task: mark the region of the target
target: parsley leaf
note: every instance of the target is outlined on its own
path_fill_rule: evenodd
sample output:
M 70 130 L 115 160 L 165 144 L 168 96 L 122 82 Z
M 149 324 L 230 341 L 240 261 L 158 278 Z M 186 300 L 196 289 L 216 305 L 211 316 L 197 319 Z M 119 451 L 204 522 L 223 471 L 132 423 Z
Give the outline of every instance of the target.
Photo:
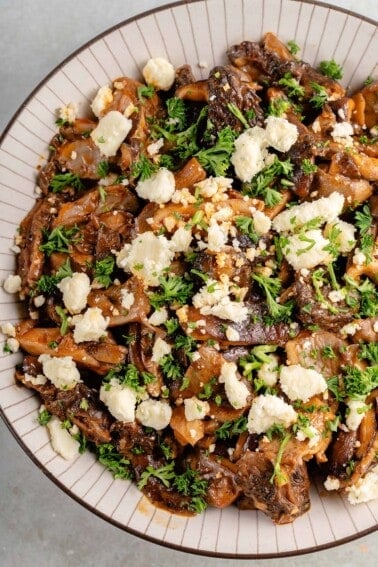
M 165 123 L 168 131 L 180 131 L 184 129 L 186 125 L 186 106 L 184 100 L 180 98 L 176 97 L 171 98 L 167 99 L 166 104 L 168 114 L 168 118 Z
M 244 415 L 235 420 L 225 421 L 215 432 L 216 437 L 223 440 L 228 439 L 232 437 L 240 434 L 247 430 L 247 419 Z
M 329 77 L 329 78 L 337 80 L 338 79 L 342 79 L 343 75 L 343 71 L 342 67 L 338 64 L 337 65 L 336 61 L 333 59 L 329 60 L 325 60 L 321 61 L 318 68 L 321 73 Z
M 254 197 L 262 197 L 264 200 L 267 207 L 273 207 L 282 201 L 282 197 L 280 191 L 272 187 L 273 181 L 281 182 L 282 185 L 292 185 L 291 179 L 293 174 L 293 165 L 290 160 L 281 161 L 276 157 L 272 164 L 266 167 L 249 182 L 243 183 L 242 190 L 242 194 Z M 282 178 L 279 180 L 276 178 Z
M 37 282 L 35 288 L 36 292 L 48 294 L 49 295 L 53 293 L 57 285 L 63 278 L 68 277 L 72 277 L 73 273 L 71 267 L 69 258 L 68 257 L 64 264 L 62 264 L 55 275 L 42 275 Z
M 373 223 L 373 219 L 368 205 L 364 205 L 361 211 L 357 211 L 355 214 L 355 224 L 360 232 L 360 248 L 363 253 L 366 257 L 366 263 L 372 262 L 372 256 L 374 248 L 374 238 L 371 229 Z
M 278 82 L 278 84 L 284 87 L 287 91 L 289 97 L 303 97 L 305 91 L 303 87 L 299 83 L 297 79 L 295 79 L 291 73 L 287 72 Z
M 245 216 L 239 216 L 235 218 L 235 223 L 236 227 L 240 230 L 240 232 L 248 236 L 253 243 L 258 243 L 259 237 L 254 228 L 254 223 L 253 218 Z
M 97 282 L 101 284 L 106 288 L 110 286 L 112 282 L 111 276 L 114 269 L 115 264 L 115 260 L 113 256 L 109 255 L 101 260 L 97 260 L 94 265 L 94 278 Z
M 71 186 L 78 190 L 83 190 L 84 186 L 79 176 L 79 175 L 68 172 L 66 173 L 56 174 L 52 179 L 49 186 L 51 187 L 53 193 L 57 193 L 63 190 L 66 186 Z
M 343 377 L 345 394 L 352 399 L 359 399 L 366 396 L 374 389 L 378 387 L 378 365 L 369 367 L 364 370 L 356 367 L 348 366 L 345 369 Z
M 137 88 L 137 95 L 140 102 L 143 103 L 146 99 L 150 99 L 154 96 L 155 92 L 155 90 L 153 86 L 152 85 L 148 86 L 144 85 Z
M 193 288 L 193 283 L 185 281 L 184 277 L 176 276 L 159 276 L 160 289 L 161 291 L 154 292 L 149 295 L 150 303 L 155 309 L 159 309 L 165 303 L 175 302 L 182 305 L 186 303 L 192 294 Z
M 45 241 L 42 245 L 39 246 L 40 251 L 44 252 L 49 256 L 55 252 L 59 252 L 70 253 L 69 245 L 79 242 L 80 238 L 77 234 L 81 232 L 77 225 L 70 228 L 65 226 L 59 226 L 55 228 L 50 232 L 45 229 L 42 229 Z
M 131 173 L 134 178 L 143 181 L 150 178 L 154 173 L 156 173 L 159 168 L 159 166 L 151 161 L 146 156 L 142 154 L 139 159 L 139 160 L 132 164 L 131 169 Z
M 213 147 L 199 150 L 195 155 L 200 163 L 206 171 L 217 176 L 225 176 L 230 164 L 230 158 L 234 150 L 234 141 L 237 135 L 231 128 L 230 126 L 226 126 L 223 130 L 219 131 L 216 143 Z
M 45 409 L 38 413 L 38 418 L 37 418 L 40 425 L 45 426 L 46 426 L 52 417 L 52 414 L 47 410 Z
M 156 469 L 150 465 L 143 471 L 137 484 L 138 488 L 141 490 L 145 487 L 150 477 L 154 477 L 158 479 L 162 482 L 164 486 L 168 488 L 171 486 L 171 482 L 175 477 L 174 464 L 175 466 L 174 460 L 168 464 Z
M 364 359 L 375 365 L 378 365 L 378 342 L 373 342 L 375 343 L 364 343 L 360 344 L 359 348 L 359 352 L 358 356 L 360 359 Z
M 133 475 L 130 469 L 130 461 L 116 451 L 116 448 L 110 443 L 106 443 L 97 446 L 96 451 L 97 457 L 100 463 L 102 464 L 113 474 L 114 478 L 127 479 L 131 479 Z
M 309 101 L 315 108 L 322 108 L 327 101 L 328 99 L 328 93 L 326 89 L 321 85 L 315 82 L 310 82 L 310 86 L 311 86 L 313 90 L 313 94 Z
M 282 283 L 279 278 L 266 277 L 261 274 L 254 273 L 251 278 L 256 282 L 264 292 L 269 312 L 274 322 L 286 320 L 290 318 L 293 308 L 293 303 L 289 302 L 282 304 L 277 303 L 276 299 L 280 292 Z

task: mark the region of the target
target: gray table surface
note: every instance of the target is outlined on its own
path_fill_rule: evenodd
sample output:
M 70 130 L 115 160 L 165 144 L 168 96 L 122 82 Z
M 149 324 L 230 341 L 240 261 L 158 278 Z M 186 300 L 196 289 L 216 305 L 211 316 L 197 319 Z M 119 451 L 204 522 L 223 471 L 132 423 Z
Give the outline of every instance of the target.
M 0 419 L 0 566 L 47 567 L 76 567 L 122 565 L 143 567 L 170 566 L 192 567 L 220 565 L 226 567 L 236 564 L 235 560 L 222 560 L 186 554 L 146 542 L 124 532 L 92 514 L 57 488 L 51 481 L 47 479 L 23 452 Z M 0 70 L 1 84 L 0 107 L 0 133 L 29 93 L 47 73 L 74 50 L 97 34 L 135 14 L 160 5 L 169 4 L 167 0 L 14 0 L 0 0 Z M 254 561 L 254 565 L 280 566 L 325 567 L 341 564 L 345 567 L 378 565 L 378 541 L 375 533 L 358 540 L 329 550 L 293 558 Z M 378 0 L 329 0 L 328 3 L 356 11 L 368 17 L 378 19 Z M 253 563 L 241 559 L 240 564 Z

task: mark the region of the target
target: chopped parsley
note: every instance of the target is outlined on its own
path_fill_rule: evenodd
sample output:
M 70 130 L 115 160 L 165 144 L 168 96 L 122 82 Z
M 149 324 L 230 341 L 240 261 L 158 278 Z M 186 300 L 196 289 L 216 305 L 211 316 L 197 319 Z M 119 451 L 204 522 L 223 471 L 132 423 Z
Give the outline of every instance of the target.
M 35 288 L 35 292 L 43 293 L 48 294 L 52 294 L 55 290 L 57 285 L 63 278 L 68 277 L 72 277 L 73 274 L 69 258 L 62 264 L 58 270 L 55 275 L 42 275 L 37 282 Z
M 145 99 L 151 99 L 155 94 L 155 90 L 153 86 L 152 85 L 148 86 L 144 85 L 137 88 L 137 94 L 138 98 L 141 103 L 145 102 Z
M 262 290 L 264 292 L 270 316 L 274 322 L 283 321 L 290 319 L 293 309 L 293 302 L 288 302 L 285 304 L 280 304 L 276 300 L 280 292 L 282 284 L 281 280 L 278 278 L 266 277 L 261 274 L 253 273 L 252 278 L 259 286 Z
M 109 171 L 109 162 L 107 161 L 102 161 L 98 163 L 97 170 L 97 174 L 100 178 L 104 178 L 108 175 Z
M 266 167 L 249 182 L 243 183 L 242 190 L 242 194 L 259 198 L 260 196 L 264 200 L 267 207 L 273 207 L 282 201 L 282 197 L 281 192 L 273 187 L 272 186 L 273 182 L 280 183 L 283 185 L 291 185 L 292 183 L 291 179 L 293 174 L 293 165 L 289 158 L 283 162 L 276 157 L 272 164 Z
M 57 193 L 61 191 L 68 186 L 71 186 L 79 191 L 85 188 L 79 176 L 79 175 L 68 172 L 64 173 L 57 174 L 53 177 L 49 185 L 51 188 L 53 193 Z
M 47 410 L 45 409 L 40 412 L 39 411 L 38 418 L 37 418 L 40 425 L 45 426 L 46 426 L 49 421 L 51 420 L 52 416 L 52 414 Z
M 216 437 L 222 440 L 229 439 L 232 437 L 239 435 L 247 430 L 247 418 L 244 416 L 242 416 L 237 419 L 229 421 L 225 421 L 215 432 Z
M 111 276 L 113 272 L 115 264 L 115 260 L 113 256 L 109 255 L 101 260 L 97 260 L 94 265 L 93 272 L 94 279 L 100 284 L 107 288 L 111 285 L 112 281 L 112 277 Z
M 342 67 L 338 64 L 337 65 L 336 61 L 333 59 L 329 60 L 325 60 L 320 62 L 319 67 L 319 71 L 330 78 L 335 80 L 342 79 L 343 75 L 343 71 Z
M 170 303 L 174 302 L 182 305 L 187 303 L 193 292 L 193 283 L 186 281 L 183 277 L 177 276 L 167 276 L 159 276 L 160 291 L 153 292 L 149 296 L 150 304 L 156 309 L 158 309 L 166 303 Z
M 142 154 L 138 161 L 134 162 L 131 168 L 131 173 L 134 178 L 140 181 L 144 181 L 150 178 L 153 174 L 157 172 L 159 166 L 150 160 L 144 155 Z
M 254 222 L 253 218 L 245 216 L 239 216 L 235 218 L 235 226 L 239 229 L 241 233 L 247 235 L 250 240 L 254 243 L 258 243 L 259 237 L 254 228 Z
M 285 88 L 289 97 L 303 97 L 305 91 L 303 87 L 299 83 L 297 79 L 295 79 L 291 73 L 287 72 L 277 83 Z
M 214 146 L 198 151 L 195 156 L 207 172 L 216 176 L 225 176 L 230 164 L 230 159 L 234 149 L 234 141 L 237 135 L 229 126 L 227 126 L 218 133 L 217 140 Z
M 74 227 L 59 226 L 55 228 L 50 232 L 45 229 L 42 229 L 44 237 L 44 243 L 39 246 L 39 249 L 44 252 L 47 256 L 51 256 L 51 254 L 55 252 L 70 253 L 70 245 L 77 243 L 81 240 L 80 230 L 78 226 L 72 226 Z
M 373 220 L 370 210 L 368 205 L 364 205 L 362 210 L 355 212 L 355 226 L 359 229 L 360 233 L 360 240 L 359 244 L 361 251 L 366 257 L 366 263 L 370 263 L 372 261 L 372 257 L 374 248 L 374 237 L 371 231 Z
M 113 474 L 114 478 L 126 479 L 131 479 L 133 476 L 130 466 L 130 461 L 116 451 L 116 448 L 110 443 L 106 443 L 97 446 L 96 451 L 97 457 L 100 463 L 102 464 Z
M 315 82 L 311 82 L 310 85 L 311 86 L 313 90 L 313 94 L 309 101 L 315 108 L 322 108 L 327 101 L 328 99 L 328 93 L 326 89 L 321 85 Z

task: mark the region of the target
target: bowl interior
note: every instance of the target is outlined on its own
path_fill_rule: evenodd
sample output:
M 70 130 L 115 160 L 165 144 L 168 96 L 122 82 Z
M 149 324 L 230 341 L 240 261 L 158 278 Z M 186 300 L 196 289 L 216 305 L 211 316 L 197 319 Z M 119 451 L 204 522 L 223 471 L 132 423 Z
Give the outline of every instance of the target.
M 56 131 L 56 109 L 70 102 L 78 103 L 81 116 L 88 114 L 89 102 L 99 87 L 122 75 L 140 77 L 141 69 L 148 58 L 158 56 L 167 57 L 176 67 L 189 62 L 198 79 L 206 77 L 213 65 L 225 62 L 225 47 L 246 39 L 258 41 L 266 31 L 274 32 L 285 42 L 293 39 L 301 48 L 300 57 L 310 63 L 333 58 L 343 66 L 344 78 L 342 82 L 352 90 L 360 86 L 367 77 L 376 74 L 377 29 L 375 23 L 329 6 L 292 0 L 201 0 L 174 4 L 125 22 L 103 34 L 76 52 L 49 75 L 33 92 L 8 126 L 0 145 L 1 228 L 0 279 L 4 279 L 14 268 L 13 239 L 20 221 L 34 204 L 37 167 L 46 159 L 48 143 Z M 378 501 L 351 507 L 338 495 L 325 495 L 321 485 L 313 484 L 311 496 L 312 506 L 309 513 L 296 520 L 293 525 L 275 526 L 263 514 L 231 508 L 223 510 L 209 509 L 200 516 L 192 518 L 174 516 L 151 505 L 131 482 L 114 479 L 90 454 L 84 454 L 70 464 L 52 451 L 45 427 L 39 427 L 36 418 L 39 402 L 31 392 L 14 384 L 13 370 L 20 357 L 17 353 L 0 357 L 0 400 L 3 416 L 19 442 L 46 474 L 78 501 L 107 520 L 131 532 L 161 544 L 203 554 L 236 557 L 272 557 L 309 551 L 338 544 L 374 530 L 377 524 Z M 22 313 L 20 304 L 0 288 L 1 321 L 17 321 Z

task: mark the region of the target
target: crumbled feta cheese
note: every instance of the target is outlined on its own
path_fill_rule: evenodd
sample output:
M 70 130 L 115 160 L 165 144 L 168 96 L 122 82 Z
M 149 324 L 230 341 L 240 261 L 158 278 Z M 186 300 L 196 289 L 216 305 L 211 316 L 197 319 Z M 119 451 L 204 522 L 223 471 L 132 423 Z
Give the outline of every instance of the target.
M 367 259 L 365 254 L 358 248 L 356 248 L 352 260 L 353 264 L 359 266 L 366 264 Z
M 356 332 L 356 331 L 360 329 L 360 325 L 358 323 L 352 322 L 353 323 L 349 323 L 343 326 L 340 330 L 341 335 L 349 335 L 353 336 Z
M 374 322 L 373 325 L 373 331 L 376 333 L 378 333 L 378 320 Z
M 151 286 L 159 286 L 159 278 L 163 273 L 165 269 L 169 267 L 174 257 L 175 252 L 173 251 L 169 240 L 163 235 L 156 236 L 152 231 L 146 231 L 135 238 L 130 244 L 126 244 L 117 256 L 117 266 L 132 273 L 143 280 L 146 285 Z
M 118 111 L 110 111 L 101 118 L 98 124 L 90 134 L 90 136 L 103 155 L 109 157 L 116 155 L 117 151 L 132 128 L 132 121 Z
M 272 147 L 278 151 L 283 152 L 289 151 L 290 149 L 298 139 L 298 131 L 296 126 L 284 118 L 274 116 L 270 116 L 265 121 L 266 125 L 265 132 L 267 143 L 267 145 Z
M 346 222 L 339 219 L 336 219 L 333 223 L 328 223 L 325 229 L 325 236 L 327 237 L 333 226 L 340 231 L 335 239 L 335 243 L 341 253 L 347 253 L 351 251 L 354 247 L 356 242 L 355 239 L 355 227 L 351 224 Z
M 196 202 L 196 200 L 195 196 L 191 194 L 188 188 L 183 188 L 183 189 L 175 191 L 171 199 L 172 203 L 185 205 L 185 207 Z
M 175 78 L 175 70 L 172 64 L 164 58 L 156 57 L 148 60 L 142 71 L 143 76 L 147 84 L 154 86 L 156 89 L 165 91 L 170 89 L 174 82 Z
M 201 196 L 207 199 L 214 197 L 218 193 L 222 194 L 232 187 L 233 178 L 227 178 L 222 176 L 216 177 L 211 176 L 195 184 L 198 189 Z
M 329 244 L 329 240 L 324 238 L 320 229 L 314 229 L 306 232 L 289 236 L 283 250 L 285 256 L 290 265 L 297 271 L 304 269 L 310 269 L 321 264 L 327 264 L 332 260 L 332 256 L 329 251 L 325 249 Z
M 136 391 L 129 387 L 121 385 L 118 380 L 112 378 L 109 384 L 103 384 L 100 389 L 100 399 L 108 408 L 113 417 L 118 420 L 123 422 L 130 423 L 135 421 L 135 408 L 137 400 L 137 396 Z
M 166 308 L 165 307 L 161 307 L 160 309 L 155 311 L 148 319 L 148 321 L 151 325 L 158 326 L 164 324 L 168 319 L 168 312 Z
M 267 149 L 267 144 L 265 130 L 258 126 L 245 130 L 235 141 L 235 150 L 231 157 L 231 163 L 233 164 L 237 177 L 244 182 L 248 182 L 267 165 L 267 160 L 269 156 Z
M 208 229 L 207 238 L 208 246 L 208 250 L 214 252 L 219 252 L 225 245 L 227 241 L 228 237 L 228 230 L 223 227 L 223 225 L 217 225 L 216 219 L 212 218 Z
M 261 366 L 257 371 L 257 375 L 260 380 L 263 380 L 264 384 L 270 387 L 274 386 L 277 382 L 278 378 L 278 371 L 279 363 L 277 355 L 270 355 L 269 358 L 270 360 L 268 362 L 264 362 Z
M 270 231 L 271 227 L 271 222 L 270 218 L 261 211 L 257 210 L 252 213 L 253 222 L 253 226 L 257 234 L 262 235 L 266 234 Z
M 172 249 L 176 252 L 182 252 L 186 253 L 189 250 L 192 239 L 192 235 L 191 230 L 184 227 L 179 227 L 174 233 L 170 241 Z
M 328 296 L 329 300 L 333 303 L 337 303 L 343 301 L 345 297 L 345 293 L 342 289 L 340 290 L 333 290 L 329 292 Z
M 207 315 L 211 314 L 223 319 L 227 319 L 236 322 L 240 322 L 244 320 L 248 317 L 248 308 L 241 302 L 231 300 L 229 296 L 229 287 L 227 283 L 221 282 L 211 279 L 209 279 L 203 287 L 193 296 L 192 301 L 195 308 L 199 309 L 202 315 Z
M 230 341 L 237 341 L 240 339 L 240 335 L 238 331 L 235 329 L 229 326 L 228 326 L 225 332 L 226 336 L 226 338 Z
M 39 385 L 43 385 L 47 383 L 47 377 L 42 374 L 38 374 L 37 376 L 33 376 L 25 372 L 24 376 L 24 380 L 36 386 Z
M 252 434 L 257 433 L 257 434 L 264 433 L 274 425 L 278 424 L 282 425 L 286 428 L 296 422 L 297 418 L 297 414 L 291 405 L 287 404 L 283 399 L 273 395 L 268 394 L 266 395 L 261 395 L 254 398 L 248 415 L 248 423 L 247 421 L 248 432 Z
M 6 344 L 9 350 L 13 353 L 14 353 L 18 352 L 20 345 L 18 340 L 14 338 L 10 337 L 6 342 Z
M 122 289 L 121 290 L 121 296 L 122 300 L 121 303 L 122 307 L 128 310 L 134 305 L 135 299 L 135 294 L 124 288 Z
M 58 112 L 58 116 L 63 122 L 67 122 L 71 124 L 75 121 L 78 109 L 76 104 L 71 102 L 66 105 L 60 108 Z
M 47 354 L 43 354 L 39 356 L 38 360 L 42 365 L 43 373 L 53 384 L 57 388 L 63 390 L 69 390 L 75 387 L 77 383 L 82 382 L 79 372 L 71 356 L 59 357 L 53 357 Z
M 172 348 L 172 346 L 162 339 L 163 338 L 158 337 L 155 342 L 153 346 L 152 352 L 152 356 L 151 360 L 154 362 L 159 363 L 159 362 L 163 357 L 171 352 Z
M 160 168 L 159 170 L 146 180 L 138 182 L 135 189 L 139 197 L 159 204 L 167 203 L 171 198 L 175 190 L 175 179 L 172 172 L 165 168 Z
M 112 103 L 113 99 L 113 94 L 111 88 L 107 85 L 100 88 L 97 92 L 90 106 L 95 116 L 99 118 L 102 117 L 107 106 Z
M 62 456 L 65 460 L 72 460 L 79 455 L 79 451 L 80 445 L 78 441 L 71 436 L 69 432 L 65 429 L 61 420 L 57 416 L 53 415 L 46 425 L 50 435 L 51 444 L 55 452 Z
M 150 157 L 157 155 L 162 147 L 164 146 L 164 138 L 160 138 L 154 142 L 149 144 L 147 147 L 147 152 Z
M 104 317 L 100 308 L 96 307 L 90 307 L 81 315 L 75 315 L 72 319 L 74 330 L 73 334 L 75 343 L 78 343 L 88 341 L 97 341 L 106 334 L 106 329 L 109 322 L 109 317 Z
M 142 401 L 136 410 L 136 417 L 144 427 L 150 427 L 158 431 L 159 431 L 165 428 L 169 425 L 172 414 L 172 410 L 169 404 L 163 401 L 152 399 L 147 399 L 149 400 Z
M 339 479 L 336 478 L 328 475 L 324 483 L 324 487 L 325 487 L 327 491 L 339 490 L 340 486 L 340 482 Z
M 291 401 L 299 400 L 308 401 L 313 396 L 325 392 L 327 388 L 327 383 L 322 374 L 311 368 L 305 368 L 298 364 L 296 364 L 289 366 L 282 366 L 280 374 L 280 384 L 283 391 Z
M 74 272 L 72 276 L 63 278 L 57 285 L 58 289 L 62 292 L 64 305 L 71 314 L 76 314 L 81 312 L 87 305 L 87 298 L 91 289 L 89 276 L 86 273 Z
M 237 372 L 237 365 L 232 362 L 224 362 L 221 368 L 221 372 L 218 381 L 220 383 L 224 383 L 226 396 L 230 404 L 236 409 L 245 407 L 250 393 L 246 385 L 238 379 Z
M 192 421 L 198 419 L 203 420 L 210 411 L 210 404 L 206 401 L 200 400 L 195 396 L 191 397 L 193 398 L 188 398 L 184 400 L 185 412 L 185 417 L 187 421 Z
M 363 478 L 359 478 L 356 484 L 346 488 L 348 495 L 348 501 L 353 505 L 371 501 L 372 500 L 378 498 L 378 465 L 375 465 Z
M 38 308 L 45 304 L 46 299 L 45 298 L 43 295 L 39 295 L 35 297 L 34 297 L 33 301 L 34 305 Z
M 310 202 L 305 202 L 285 210 L 278 214 L 273 220 L 272 224 L 274 229 L 278 232 L 290 232 L 316 218 L 321 218 L 323 222 L 331 222 L 335 220 L 342 211 L 345 199 L 344 196 L 337 192 L 333 192 L 329 197 L 323 197 L 317 200 Z
M 6 292 L 12 294 L 19 292 L 21 289 L 21 282 L 22 284 L 21 278 L 19 275 L 15 275 L 11 274 L 9 275 L 8 275 L 4 282 L 3 287 Z
M 10 322 L 6 322 L 1 325 L 1 330 L 3 334 L 9 337 L 13 337 L 13 339 L 16 335 L 16 330 L 15 326 L 11 323 Z
M 357 431 L 365 415 L 367 407 L 364 401 L 360 400 L 349 400 L 347 403 L 347 408 L 346 425 L 350 431 Z
M 338 142 L 343 144 L 352 145 L 353 143 L 353 139 L 352 137 L 354 133 L 353 126 L 349 122 L 343 121 L 345 122 L 336 122 L 331 132 L 331 135 L 335 142 Z

